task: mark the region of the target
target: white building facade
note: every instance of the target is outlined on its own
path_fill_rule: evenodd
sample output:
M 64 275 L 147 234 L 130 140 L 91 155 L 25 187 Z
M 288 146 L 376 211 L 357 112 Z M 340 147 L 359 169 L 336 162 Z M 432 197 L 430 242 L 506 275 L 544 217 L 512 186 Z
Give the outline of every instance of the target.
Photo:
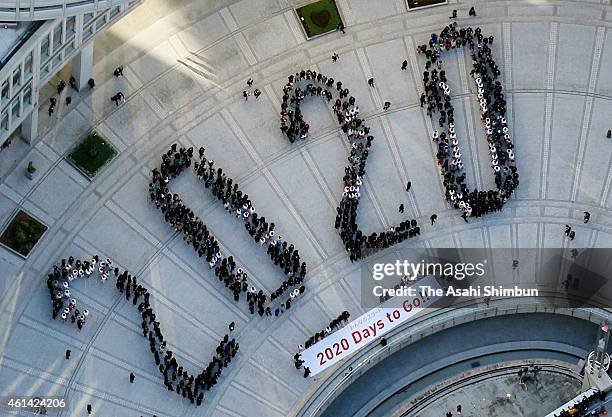
M 10 51 L 8 56 L 3 57 L 0 66 L 0 143 L 1 145 L 21 126 L 21 136 L 30 143 L 36 142 L 38 122 L 39 90 L 54 75 L 72 60 L 72 71 L 79 90 L 86 85 L 92 75 L 93 59 L 93 39 L 140 4 L 144 0 L 88 0 L 84 1 L 70 0 L 0 0 L 0 20 L 13 22 L 45 19 L 32 25 L 32 29 L 21 38 L 17 48 Z

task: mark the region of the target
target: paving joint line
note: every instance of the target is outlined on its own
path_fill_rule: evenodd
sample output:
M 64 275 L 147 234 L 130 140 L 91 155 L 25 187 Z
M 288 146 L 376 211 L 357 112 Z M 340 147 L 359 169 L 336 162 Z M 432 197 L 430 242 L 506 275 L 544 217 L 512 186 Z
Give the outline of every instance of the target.
M 554 95 L 553 89 L 554 85 L 555 66 L 557 59 L 557 47 L 559 26 L 556 22 L 551 23 L 548 53 L 547 75 L 546 82 L 546 87 L 549 91 L 546 95 L 544 127 L 544 135 L 542 147 L 542 161 L 541 165 L 542 169 L 540 193 L 540 198 L 543 199 L 547 196 L 547 188 L 550 165 L 549 157 L 551 144 L 553 103 Z
M 583 113 L 582 127 L 579 139 L 578 151 L 576 157 L 574 179 L 572 186 L 572 190 L 570 200 L 575 201 L 578 193 L 578 189 L 582 173 L 582 167 L 584 162 L 586 150 L 586 144 L 592 118 L 593 103 L 594 99 L 588 95 L 585 102 Z M 600 62 L 604 44 L 606 31 L 604 27 L 598 27 L 596 35 L 593 56 L 591 64 L 591 69 L 587 91 L 594 94 L 599 73 Z

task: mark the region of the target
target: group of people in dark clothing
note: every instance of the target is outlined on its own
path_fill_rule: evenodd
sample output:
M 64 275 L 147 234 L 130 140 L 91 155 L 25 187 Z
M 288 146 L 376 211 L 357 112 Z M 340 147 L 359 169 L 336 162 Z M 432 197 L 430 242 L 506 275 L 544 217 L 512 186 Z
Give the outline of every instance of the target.
M 142 316 L 141 325 L 144 337 L 148 338 L 151 351 L 154 357 L 155 363 L 164 379 L 164 384 L 169 391 L 173 391 L 199 406 L 202 402 L 204 397 L 204 391 L 209 391 L 217 383 L 223 368 L 227 367 L 238 351 L 239 345 L 234 339 L 230 340 L 227 334 L 217 347 L 212 359 L 204 370 L 196 376 L 189 373 L 179 364 L 171 351 L 166 349 L 166 342 L 160 328 L 160 322 L 156 320 L 156 316 L 150 304 L 148 291 L 138 283 L 136 278 L 125 271 L 122 275 L 117 275 L 117 287 L 123 294 L 125 290 L 126 299 L 130 299 L 130 288 L 134 295 L 132 302 L 135 306 L 139 299 L 143 295 L 143 301 L 139 303 L 138 308 Z
M 201 405 L 204 397 L 204 391 L 210 391 L 217 383 L 223 369 L 228 366 L 239 350 L 239 345 L 234 338 L 230 340 L 227 334 L 217 347 L 212 359 L 204 370 L 195 377 L 180 366 L 170 350 L 165 351 L 166 344 L 159 328 L 159 322 L 155 321 L 155 314 L 150 312 L 150 307 L 142 311 L 143 319 L 143 333 L 148 333 L 151 351 L 154 355 L 155 361 L 164 379 L 164 384 L 169 391 L 173 391 L 187 399 L 193 404 Z M 154 332 L 150 331 L 148 327 L 152 323 L 154 327 Z M 159 358 L 163 354 L 163 358 Z
M 49 102 L 50 100 L 50 104 L 48 110 L 48 114 L 50 117 L 53 113 L 55 109 L 55 107 L 57 103 L 57 99 L 54 97 L 50 97 Z M 60 97 L 65 88 L 66 87 L 66 83 L 62 80 L 61 79 L 56 88 L 57 94 Z M 70 105 L 70 104 L 72 100 L 70 96 L 66 96 L 66 105 Z M 71 80 L 71 86 L 73 85 L 72 82 L 72 77 Z
M 189 373 L 178 362 L 171 351 L 166 349 L 166 341 L 161 330 L 160 324 L 150 303 L 150 293 L 137 279 L 126 271 L 120 274 L 118 266 L 113 269 L 111 260 L 100 261 L 97 255 L 90 261 L 75 260 L 72 256 L 68 260 L 62 259 L 61 265 L 54 266 L 53 272 L 48 275 L 47 282 L 53 303 L 53 315 L 55 319 L 63 307 L 64 299 L 70 296 L 69 289 L 69 282 L 79 277 L 89 277 L 95 272 L 97 264 L 99 273 L 103 281 L 107 280 L 109 274 L 113 272 L 116 279 L 116 287 L 133 305 L 137 305 L 142 317 L 141 327 L 144 337 L 148 338 L 155 363 L 164 379 L 164 383 L 169 391 L 173 391 L 187 399 L 193 404 L 201 405 L 204 397 L 204 391 L 209 391 L 217 383 L 223 368 L 228 366 L 239 350 L 239 344 L 226 334 L 223 339 L 217 347 L 212 359 L 204 370 L 196 376 Z M 75 310 L 76 300 L 72 299 L 66 309 Z M 134 382 L 135 376 L 130 372 L 130 383 Z M 65 354 L 67 360 L 71 356 L 68 349 Z M 233 328 L 233 322 L 230 326 L 230 332 Z M 83 314 L 88 314 L 85 309 Z
M 578 402 L 570 407 L 566 410 L 562 410 L 559 414 L 555 414 L 555 417 L 575 417 L 600 416 L 600 407 L 596 407 L 597 404 L 605 402 L 606 395 L 606 391 L 598 391 L 588 396 L 585 396 Z
M 57 102 L 57 97 L 50 97 L 49 101 L 48 114 L 50 118 L 55 110 Z M 59 98 L 66 87 L 66 82 L 61 79 L 56 88 L 57 94 Z M 72 89 L 76 91 L 79 91 L 75 77 L 71 76 L 69 80 L 69 84 Z M 66 95 L 65 100 L 65 105 L 68 106 L 72 103 L 72 98 L 70 95 Z M 95 86 L 95 82 L 93 78 L 88 79 L 88 85 L 92 90 Z
M 178 148 L 175 143 L 162 157 L 161 167 L 153 170 L 153 178 L 149 188 L 151 199 L 162 212 L 166 221 L 178 232 L 182 233 L 185 241 L 191 245 L 200 257 L 204 257 L 217 276 L 232 293 L 235 301 L 239 301 L 241 293 L 245 292 L 251 315 L 256 311 L 260 316 L 273 314 L 271 308 L 266 302 L 278 300 L 286 291 L 291 289 L 291 295 L 282 304 L 282 310 L 290 308 L 292 300 L 306 290 L 302 284 L 307 270 L 306 263 L 301 260 L 299 252 L 294 245 L 287 242 L 276 232 L 274 223 L 257 214 L 249 196 L 241 191 L 235 181 L 214 165 L 214 161 L 205 159 L 205 148 L 198 149 L 199 160 L 193 164 L 196 175 L 222 204 L 226 210 L 244 223 L 245 228 L 251 237 L 261 246 L 267 245 L 267 252 L 274 264 L 283 270 L 286 280 L 268 297 L 262 289 L 258 290 L 249 283 L 245 268 L 238 266 L 232 256 L 224 257 L 221 253 L 218 241 L 199 217 L 183 203 L 179 196 L 170 192 L 167 183 L 192 165 L 193 149 Z
M 301 352 L 322 340 L 329 335 L 345 324 L 350 317 L 350 313 L 345 310 L 336 318 L 332 320 L 326 328 L 316 333 L 308 339 L 305 343 L 298 346 L 298 352 L 294 356 L 294 362 L 296 369 L 300 369 L 305 362 L 301 359 Z M 304 378 L 308 377 L 310 374 L 310 369 L 306 366 L 304 369 Z
M 331 102 L 335 92 L 338 96 L 333 105 L 333 110 L 342 129 L 351 144 L 351 150 L 348 159 L 349 165 L 345 167 L 343 179 L 344 187 L 343 195 L 336 215 L 335 228 L 340 230 L 340 235 L 352 262 L 367 256 L 370 252 L 389 247 L 406 239 L 420 234 L 420 229 L 415 219 L 402 221 L 399 225 L 382 232 L 366 235 L 358 228 L 356 220 L 366 162 L 374 137 L 370 134 L 370 129 L 359 116 L 360 111 L 349 91 L 341 82 L 311 70 L 303 70 L 288 77 L 288 83 L 284 86 L 281 108 L 281 131 L 293 142 L 307 138 L 310 126 L 304 119 L 299 104 L 308 96 L 320 96 Z
M 433 131 L 433 140 L 438 150 L 436 156 L 441 172 L 447 200 L 456 208 L 463 212 L 462 216 L 467 223 L 468 216 L 479 217 L 487 213 L 499 211 L 519 184 L 519 175 L 516 168 L 513 142 L 510 137 L 506 116 L 506 103 L 501 82 L 497 80 L 501 73 L 493 58 L 491 48 L 494 38 L 484 36 L 480 28 L 473 29 L 470 27 L 458 29 L 457 23 L 451 23 L 439 35 L 432 34 L 428 44 L 419 46 L 417 51 L 427 58 L 423 75 L 424 92 L 420 100 L 422 107 L 426 106 L 428 115 L 433 118 L 437 114 L 440 130 Z M 474 65 L 469 75 L 475 80 L 482 122 L 484 123 L 494 177 L 497 190 L 469 190 L 466 184 L 466 176 L 457 137 L 453 107 L 447 78 L 442 66 L 441 53 L 460 47 L 468 47 Z

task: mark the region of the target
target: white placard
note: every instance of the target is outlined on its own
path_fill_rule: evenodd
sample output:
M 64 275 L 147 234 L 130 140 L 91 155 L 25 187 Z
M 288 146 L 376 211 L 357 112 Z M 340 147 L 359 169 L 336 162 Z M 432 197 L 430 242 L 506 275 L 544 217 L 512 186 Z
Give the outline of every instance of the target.
M 377 339 L 431 305 L 443 297 L 429 296 L 423 296 L 419 287 L 426 286 L 436 290 L 442 288 L 433 277 L 425 277 L 409 287 L 414 288 L 415 296 L 395 297 L 387 301 L 380 307 L 371 310 L 302 352 L 300 357 L 304 362 L 303 366 L 311 369 L 310 377 L 317 374 Z M 390 305 L 402 307 L 387 307 Z

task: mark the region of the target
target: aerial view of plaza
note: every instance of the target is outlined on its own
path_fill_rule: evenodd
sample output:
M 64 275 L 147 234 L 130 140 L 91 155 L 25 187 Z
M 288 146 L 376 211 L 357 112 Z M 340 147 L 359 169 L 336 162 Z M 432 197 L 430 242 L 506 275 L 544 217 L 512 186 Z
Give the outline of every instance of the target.
M 0 417 L 596 417 L 612 412 L 611 328 L 612 324 L 612 0 L 0 0 Z

